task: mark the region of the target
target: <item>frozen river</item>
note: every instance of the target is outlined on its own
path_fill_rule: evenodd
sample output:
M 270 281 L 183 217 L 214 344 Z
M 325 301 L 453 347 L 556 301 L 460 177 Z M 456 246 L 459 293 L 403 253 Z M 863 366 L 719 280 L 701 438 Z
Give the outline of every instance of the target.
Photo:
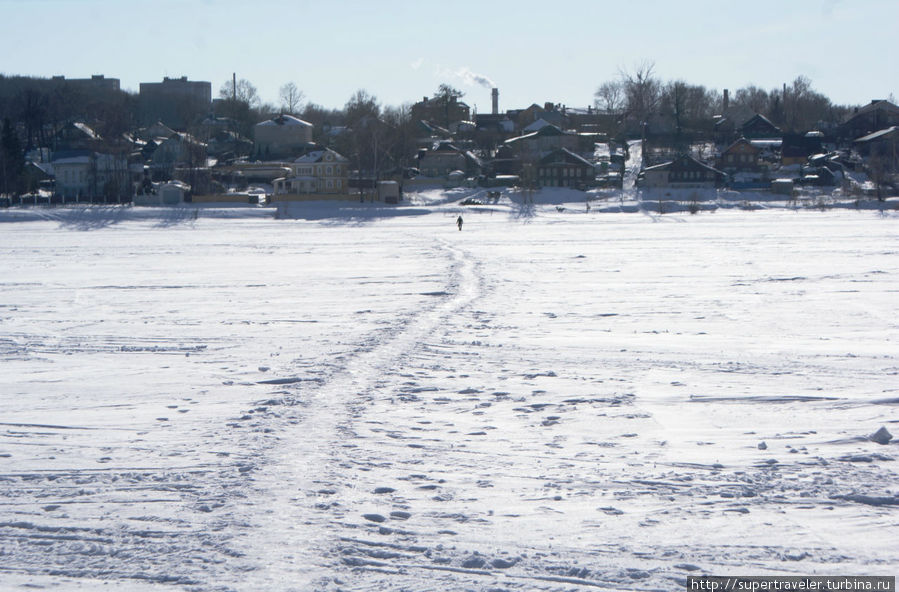
M 897 216 L 872 212 L 726 211 L 698 216 L 586 213 L 572 209 L 498 207 L 467 211 L 461 233 L 452 206 L 407 208 L 408 215 L 276 220 L 269 216 L 60 210 L 44 219 L 0 223 L 0 589 L 95 589 L 284 590 L 673 590 L 696 574 L 896 575 L 899 498 L 898 447 L 867 438 L 882 427 L 899 437 L 899 229 Z

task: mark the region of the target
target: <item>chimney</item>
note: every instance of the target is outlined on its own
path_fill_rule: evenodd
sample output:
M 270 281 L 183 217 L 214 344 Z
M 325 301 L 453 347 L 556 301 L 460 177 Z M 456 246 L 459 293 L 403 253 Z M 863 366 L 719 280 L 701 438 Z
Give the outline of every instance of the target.
M 492 115 L 498 115 L 498 99 L 499 93 L 497 88 L 492 88 Z
M 729 90 L 724 88 L 723 93 L 723 113 L 721 114 L 726 114 L 729 108 Z

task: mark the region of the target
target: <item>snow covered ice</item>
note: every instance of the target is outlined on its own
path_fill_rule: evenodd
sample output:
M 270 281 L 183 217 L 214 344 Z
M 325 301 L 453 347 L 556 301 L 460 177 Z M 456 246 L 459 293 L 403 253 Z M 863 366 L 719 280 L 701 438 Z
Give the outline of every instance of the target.
M 899 263 L 896 213 L 772 210 L 663 215 L 586 212 L 582 203 L 524 206 L 515 202 L 465 209 L 462 232 L 455 227 L 458 194 L 432 194 L 394 210 L 365 205 L 297 204 L 279 221 L 270 209 L 68 209 L 0 213 L 4 252 L 0 280 L 0 588 L 251 590 L 676 590 L 695 574 L 895 575 L 899 554 L 893 542 L 899 509 L 896 439 L 870 438 L 881 429 L 896 434 Z

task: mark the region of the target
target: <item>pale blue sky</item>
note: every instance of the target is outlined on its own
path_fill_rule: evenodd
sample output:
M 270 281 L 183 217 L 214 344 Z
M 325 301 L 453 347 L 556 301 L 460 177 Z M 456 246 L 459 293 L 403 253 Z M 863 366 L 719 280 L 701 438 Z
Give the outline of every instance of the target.
M 293 80 L 310 101 L 329 107 L 341 107 L 357 89 L 363 88 L 387 105 L 418 100 L 446 82 L 466 92 L 465 101 L 486 113 L 490 108 L 490 90 L 474 82 L 475 75 L 488 78 L 499 87 L 501 110 L 550 101 L 573 106 L 591 105 L 598 84 L 616 77 L 618 70 L 651 60 L 660 79 L 681 79 L 712 88 L 733 90 L 751 83 L 770 90 L 803 74 L 812 80 L 813 87 L 838 103 L 861 104 L 899 92 L 895 27 L 899 20 L 899 0 L 757 0 L 752 2 L 636 0 L 547 2 L 476 0 L 287 1 L 185 0 L 0 0 L 0 73 L 81 78 L 97 73 L 120 79 L 124 89 L 136 91 L 140 82 L 158 82 L 165 76 L 211 81 L 214 95 L 233 72 L 255 84 L 263 101 L 277 103 L 279 86 Z

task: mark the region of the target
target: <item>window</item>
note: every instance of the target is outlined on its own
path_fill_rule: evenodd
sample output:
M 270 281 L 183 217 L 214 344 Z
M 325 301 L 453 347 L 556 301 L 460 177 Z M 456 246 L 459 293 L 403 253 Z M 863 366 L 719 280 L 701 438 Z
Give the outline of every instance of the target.
M 329 177 L 330 176 L 333 174 L 331 165 L 330 167 L 329 165 L 327 168 L 326 166 L 326 173 Z

